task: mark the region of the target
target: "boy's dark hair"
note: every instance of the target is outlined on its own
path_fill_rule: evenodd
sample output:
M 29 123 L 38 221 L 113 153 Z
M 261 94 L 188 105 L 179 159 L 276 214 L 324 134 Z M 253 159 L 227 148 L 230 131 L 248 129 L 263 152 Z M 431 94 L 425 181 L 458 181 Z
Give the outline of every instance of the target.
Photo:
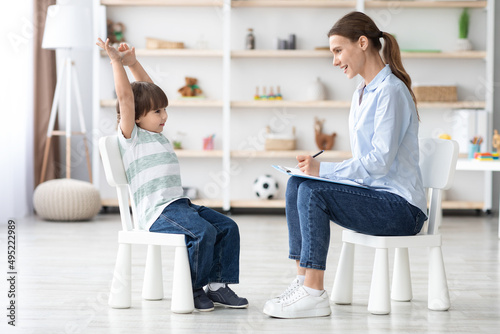
M 135 108 L 135 120 L 139 119 L 143 115 L 152 110 L 156 110 L 166 108 L 168 105 L 168 99 L 166 95 L 160 87 L 153 83 L 140 81 L 136 81 L 131 83 L 131 85 L 134 97 Z M 117 100 L 116 109 L 117 113 L 117 117 L 118 123 L 120 120 L 120 106 Z

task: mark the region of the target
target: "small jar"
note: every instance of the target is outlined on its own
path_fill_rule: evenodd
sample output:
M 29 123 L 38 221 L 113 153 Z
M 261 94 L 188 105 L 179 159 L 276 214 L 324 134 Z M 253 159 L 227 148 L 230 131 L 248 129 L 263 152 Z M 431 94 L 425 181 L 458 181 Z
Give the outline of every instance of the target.
M 253 33 L 253 29 L 252 28 L 248 28 L 248 33 L 246 37 L 245 47 L 247 50 L 251 50 L 255 49 L 255 37 Z

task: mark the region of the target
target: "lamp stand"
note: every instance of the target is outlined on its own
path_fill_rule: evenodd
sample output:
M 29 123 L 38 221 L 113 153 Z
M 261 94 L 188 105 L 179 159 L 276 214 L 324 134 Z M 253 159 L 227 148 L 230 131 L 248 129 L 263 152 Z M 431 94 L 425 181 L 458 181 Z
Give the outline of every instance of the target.
M 49 122 L 47 133 L 47 137 L 44 154 L 40 179 L 40 183 L 44 182 L 45 178 L 47 163 L 52 136 L 66 136 L 66 178 L 70 178 L 71 174 L 71 139 L 72 135 L 83 135 L 83 139 L 85 147 L 87 166 L 89 173 L 90 182 L 92 183 L 92 177 L 89 152 L 86 136 L 86 131 L 80 92 L 77 78 L 77 74 L 74 63 L 69 55 L 69 49 L 68 53 L 61 70 L 58 76 Z M 66 75 L 66 93 L 66 108 L 65 112 L 66 120 L 66 131 L 54 130 L 56 116 L 58 111 L 59 100 L 62 83 L 64 75 Z M 72 101 L 71 97 L 72 83 L 76 100 L 76 105 L 78 113 L 80 126 L 80 132 L 71 132 L 71 107 Z

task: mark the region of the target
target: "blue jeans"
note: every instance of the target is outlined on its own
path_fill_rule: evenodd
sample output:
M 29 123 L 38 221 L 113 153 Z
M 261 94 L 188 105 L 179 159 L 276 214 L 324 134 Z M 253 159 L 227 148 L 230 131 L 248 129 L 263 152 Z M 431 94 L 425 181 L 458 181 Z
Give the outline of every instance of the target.
M 288 182 L 286 193 L 286 213 L 289 235 L 289 259 L 299 260 L 302 267 L 322 270 L 326 270 L 326 261 L 330 240 L 330 221 L 348 229 L 370 235 L 393 236 L 414 235 L 418 233 L 427 217 L 420 209 L 408 203 L 404 198 L 392 193 L 328 182 L 320 181 L 297 177 L 291 177 Z
M 150 232 L 181 234 L 185 235 L 190 265 L 191 277 L 193 289 L 198 289 L 210 283 L 216 282 L 225 283 L 239 283 L 239 267 L 240 239 L 238 226 L 232 219 L 211 209 L 193 204 L 187 199 L 180 199 L 167 206 L 159 217 L 150 228 Z

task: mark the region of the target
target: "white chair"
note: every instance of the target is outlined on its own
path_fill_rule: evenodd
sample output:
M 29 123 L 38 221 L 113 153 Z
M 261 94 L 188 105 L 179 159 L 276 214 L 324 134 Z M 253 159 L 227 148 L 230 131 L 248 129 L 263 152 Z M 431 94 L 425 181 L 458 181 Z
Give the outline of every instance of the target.
M 429 197 L 428 226 L 415 236 L 377 236 L 367 235 L 344 229 L 342 236 L 343 244 L 332 293 L 331 300 L 337 304 L 351 304 L 353 291 L 354 251 L 354 244 L 376 248 L 368 306 L 368 311 L 374 314 L 389 314 L 391 310 L 391 299 L 398 301 L 409 301 L 413 298 L 412 294 L 408 248 L 413 247 L 429 247 L 428 274 L 428 309 L 439 311 L 449 310 L 450 301 L 441 247 L 441 237 L 439 230 L 442 215 L 441 204 L 441 190 L 447 189 L 451 186 L 455 170 L 458 153 L 458 145 L 454 140 L 430 139 L 420 139 L 420 166 L 422 174 L 424 187 L 429 189 Z M 395 248 L 395 255 L 393 272 L 392 293 L 389 287 L 389 269 L 388 248 Z
M 116 187 L 117 191 L 122 228 L 118 233 L 118 241 L 119 245 L 117 259 L 108 303 L 113 308 L 129 308 L 131 304 L 131 244 L 137 244 L 148 245 L 142 296 L 145 300 L 163 300 L 163 288 L 161 246 L 170 246 L 175 247 L 175 257 L 173 273 L 173 281 L 171 307 L 173 313 L 191 313 L 194 308 L 192 287 L 187 249 L 184 235 L 178 234 L 155 233 L 138 229 L 137 222 L 131 219 L 129 204 L 129 188 L 119 149 L 117 135 L 104 137 L 99 140 L 99 147 L 107 180 L 110 185 Z M 135 217 L 135 206 L 131 197 L 132 211 Z

